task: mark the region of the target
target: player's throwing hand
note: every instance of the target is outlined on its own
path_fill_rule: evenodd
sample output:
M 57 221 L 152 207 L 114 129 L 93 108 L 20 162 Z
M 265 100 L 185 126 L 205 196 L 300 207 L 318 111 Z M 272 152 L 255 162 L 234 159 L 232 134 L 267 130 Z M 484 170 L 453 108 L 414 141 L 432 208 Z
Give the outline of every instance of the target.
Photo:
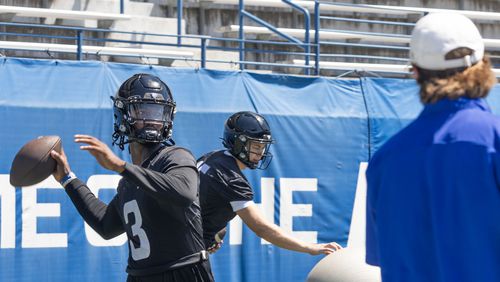
M 86 135 L 81 135 L 77 134 L 75 137 L 75 143 L 83 143 L 88 145 L 79 146 L 81 150 L 89 151 L 89 153 L 93 155 L 101 166 L 107 169 L 115 171 L 119 173 L 123 172 L 125 164 L 125 161 L 122 160 L 115 155 L 108 146 L 96 138 L 92 136 Z

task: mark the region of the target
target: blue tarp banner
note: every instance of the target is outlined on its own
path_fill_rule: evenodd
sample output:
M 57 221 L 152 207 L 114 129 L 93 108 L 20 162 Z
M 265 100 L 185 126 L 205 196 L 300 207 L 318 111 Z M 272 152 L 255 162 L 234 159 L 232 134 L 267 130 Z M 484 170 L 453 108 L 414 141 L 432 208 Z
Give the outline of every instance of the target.
M 124 80 L 135 73 L 144 72 L 157 75 L 171 87 L 177 104 L 177 112 L 174 123 L 174 138 L 178 145 L 189 148 L 196 157 L 222 147 L 220 140 L 225 119 L 235 111 L 250 110 L 266 115 L 277 143 L 270 148 L 275 157 L 267 170 L 245 171 L 256 192 L 256 201 L 268 219 L 298 238 L 312 242 L 338 242 L 345 246 L 347 242 L 359 168 L 387 139 L 417 116 L 421 109 L 418 97 L 418 88 L 413 80 L 364 78 L 347 80 L 202 70 L 182 69 L 96 62 L 83 62 L 2 58 L 0 62 L 0 119 L 2 123 L 0 136 L 0 281 L 124 281 L 128 250 L 124 235 L 106 242 L 86 226 L 62 188 L 51 177 L 42 183 L 26 189 L 17 189 L 9 185 L 9 169 L 15 153 L 28 141 L 42 135 L 60 135 L 72 169 L 102 200 L 108 201 L 113 197 L 119 176 L 100 167 L 95 159 L 73 142 L 73 135 L 78 133 L 94 135 L 111 146 L 113 116 L 110 98 Z M 287 251 L 266 243 L 255 235 L 237 219 L 231 225 L 223 247 L 210 260 L 217 281 L 304 281 L 312 267 L 323 257 Z M 499 88 L 495 88 L 489 100 L 494 112 L 500 111 Z M 119 156 L 129 161 L 128 153 L 114 149 Z

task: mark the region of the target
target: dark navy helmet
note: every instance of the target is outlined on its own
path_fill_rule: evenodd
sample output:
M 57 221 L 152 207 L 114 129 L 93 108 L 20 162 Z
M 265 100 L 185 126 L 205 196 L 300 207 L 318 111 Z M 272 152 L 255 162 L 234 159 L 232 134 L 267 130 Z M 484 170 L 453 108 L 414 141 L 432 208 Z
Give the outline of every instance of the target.
M 173 122 L 175 111 L 175 103 L 171 92 L 167 85 L 160 79 L 155 76 L 141 73 L 133 75 L 122 84 L 114 97 L 111 97 L 113 101 L 114 116 L 115 120 L 114 124 L 113 143 L 123 149 L 125 144 L 132 142 L 138 142 L 142 144 L 146 144 L 164 143 L 171 140 Z
M 253 112 L 244 111 L 242 112 L 238 112 L 229 117 L 225 123 L 224 129 L 223 144 L 233 156 L 242 162 L 248 167 L 252 169 L 258 168 L 263 169 L 267 168 L 272 159 L 272 155 L 269 151 L 270 145 L 275 141 L 272 139 L 270 127 L 263 116 Z

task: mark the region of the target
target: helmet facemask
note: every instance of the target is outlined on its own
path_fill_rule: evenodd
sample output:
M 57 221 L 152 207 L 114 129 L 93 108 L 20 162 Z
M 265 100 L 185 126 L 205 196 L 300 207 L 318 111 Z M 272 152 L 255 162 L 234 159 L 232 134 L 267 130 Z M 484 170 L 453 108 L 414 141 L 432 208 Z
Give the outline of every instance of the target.
M 256 138 L 247 136 L 242 134 L 243 135 L 238 135 L 235 139 L 234 145 L 231 150 L 231 153 L 248 167 L 252 169 L 267 169 L 273 157 L 272 153 L 269 150 L 271 145 L 273 141 L 270 135 L 263 135 L 262 138 Z
M 122 118 L 116 118 L 115 127 L 115 133 L 113 136 L 114 141 L 122 150 L 125 143 L 138 142 L 145 145 L 165 142 L 169 140 L 172 133 L 173 119 L 175 111 L 175 103 L 165 100 L 161 94 L 155 93 L 146 93 L 144 98 L 137 96 L 133 96 L 125 99 L 120 97 L 114 98 L 115 115 L 119 114 Z

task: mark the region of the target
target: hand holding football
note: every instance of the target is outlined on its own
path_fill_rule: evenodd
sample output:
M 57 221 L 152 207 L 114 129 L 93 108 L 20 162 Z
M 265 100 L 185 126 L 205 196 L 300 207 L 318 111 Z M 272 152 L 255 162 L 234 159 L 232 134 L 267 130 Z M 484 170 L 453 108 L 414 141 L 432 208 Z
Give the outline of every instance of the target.
M 61 153 L 61 140 L 59 136 L 42 136 L 32 140 L 23 146 L 16 155 L 12 163 L 10 174 L 10 182 L 12 186 L 19 187 L 30 186 L 39 183 L 51 175 L 56 167 L 56 161 L 51 157 L 50 152 L 54 150 Z

